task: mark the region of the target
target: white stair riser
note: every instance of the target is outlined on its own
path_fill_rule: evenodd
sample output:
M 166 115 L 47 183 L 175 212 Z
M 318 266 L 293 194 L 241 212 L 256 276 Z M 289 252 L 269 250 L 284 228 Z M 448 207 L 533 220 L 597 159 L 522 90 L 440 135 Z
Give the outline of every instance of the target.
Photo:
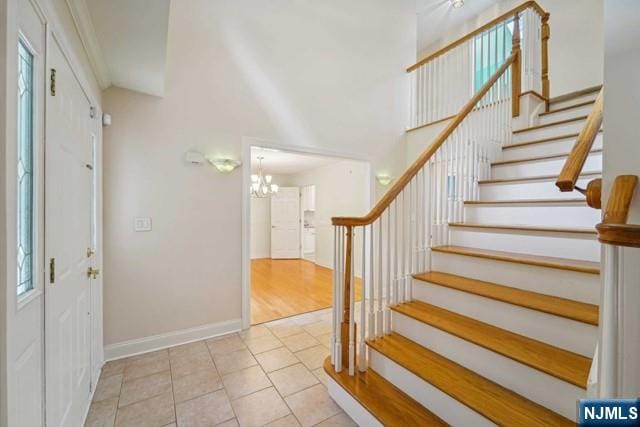
M 550 110 L 555 110 L 574 105 L 584 102 L 593 100 L 597 99 L 598 91 L 570 99 L 565 101 L 552 103 L 550 105 Z
M 442 286 L 414 279 L 413 290 L 413 298 L 463 315 L 533 339 L 589 357 L 593 357 L 598 332 L 598 328 L 595 326 L 534 310 Z
M 393 329 L 401 335 L 473 371 L 478 374 L 507 388 L 570 419 L 575 419 L 576 411 L 576 401 L 586 396 L 586 391 L 580 388 L 542 372 L 438 329 L 398 313 L 393 312 Z
M 491 169 L 491 175 L 492 179 L 507 179 L 518 178 L 542 175 L 559 175 L 560 172 L 566 161 L 567 157 L 536 160 L 513 163 L 493 165 Z M 590 154 L 585 163 L 583 170 L 588 171 L 602 170 L 602 152 L 598 152 Z
M 522 142 L 547 138 L 566 134 L 577 133 L 584 127 L 585 120 L 577 120 L 574 121 L 541 128 L 534 129 L 522 132 L 514 133 L 512 139 L 512 143 Z
M 574 233 L 539 232 L 535 231 L 490 229 L 459 227 L 450 227 L 452 245 L 495 250 L 522 253 L 543 256 L 562 257 L 570 254 L 573 259 L 599 262 L 601 249 L 595 235 L 590 235 Z
M 576 136 L 572 137 L 566 138 L 551 141 L 509 148 L 502 150 L 502 160 L 514 160 L 535 157 L 540 157 L 544 156 L 565 154 L 571 152 L 572 149 L 576 141 Z M 593 150 L 600 149 L 602 148 L 603 133 L 599 133 L 594 141 Z
M 327 380 L 327 386 L 329 395 L 357 424 L 363 426 L 382 427 L 383 425 L 366 409 L 358 402 L 345 390 L 330 377 Z
M 552 113 L 544 115 L 539 117 L 539 124 L 545 124 L 578 117 L 588 115 L 592 109 L 594 104 L 588 104 L 582 106 Z
M 598 304 L 600 299 L 600 279 L 599 275 L 522 264 L 440 252 L 431 252 L 431 270 L 454 274 L 530 291 L 593 304 Z
M 480 200 L 511 200 L 534 199 L 558 199 L 567 198 L 567 193 L 560 192 L 558 188 L 555 184 L 555 179 L 540 179 L 542 180 L 498 183 L 489 183 L 480 185 Z M 581 188 L 585 188 L 588 182 L 599 177 L 599 175 L 592 175 L 579 179 L 576 184 Z
M 492 422 L 430 384 L 375 350 L 369 348 L 370 360 L 370 368 L 382 376 L 422 405 L 427 408 L 449 424 L 453 426 L 495 426 Z
M 601 211 L 589 207 L 584 203 L 564 203 L 559 201 L 558 203 L 543 203 L 539 204 L 531 203 L 509 204 L 465 204 L 465 222 L 473 223 L 503 225 L 524 225 L 558 227 L 576 227 L 591 228 L 600 222 Z

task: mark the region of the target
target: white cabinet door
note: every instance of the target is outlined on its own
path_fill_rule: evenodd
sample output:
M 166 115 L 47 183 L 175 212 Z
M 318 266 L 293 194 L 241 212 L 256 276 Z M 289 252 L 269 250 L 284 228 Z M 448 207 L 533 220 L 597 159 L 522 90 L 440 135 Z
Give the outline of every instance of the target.
M 277 193 L 271 197 L 271 259 L 300 258 L 300 192 L 298 187 L 281 187 Z
M 315 233 L 313 229 L 306 228 L 304 232 L 303 245 L 304 254 L 305 253 L 311 253 L 315 252 Z
M 302 194 L 302 211 L 315 211 L 315 185 L 308 185 L 301 188 Z

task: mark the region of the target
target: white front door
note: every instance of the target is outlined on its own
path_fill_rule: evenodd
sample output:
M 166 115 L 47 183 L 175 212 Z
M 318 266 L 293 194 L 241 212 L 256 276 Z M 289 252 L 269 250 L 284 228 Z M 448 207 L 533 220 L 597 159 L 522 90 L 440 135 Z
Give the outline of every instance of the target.
M 300 192 L 298 187 L 280 187 L 277 194 L 271 196 L 271 259 L 300 258 Z
M 51 89 L 47 91 L 47 102 L 46 140 L 45 255 L 48 262 L 47 277 L 48 281 L 45 296 L 45 332 L 46 420 L 48 426 L 80 426 L 89 401 L 91 384 L 90 356 L 91 344 L 90 281 L 87 274 L 92 258 L 89 250 L 92 246 L 92 190 L 93 170 L 90 104 L 54 37 L 49 48 L 49 69 L 55 69 L 55 95 Z

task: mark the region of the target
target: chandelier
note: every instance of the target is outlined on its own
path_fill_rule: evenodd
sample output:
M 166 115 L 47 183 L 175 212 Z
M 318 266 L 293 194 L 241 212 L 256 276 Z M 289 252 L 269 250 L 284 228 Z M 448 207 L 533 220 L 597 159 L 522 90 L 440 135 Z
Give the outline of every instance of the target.
M 272 176 L 263 174 L 262 164 L 263 156 L 257 157 L 259 163 L 258 170 L 258 174 L 251 174 L 251 180 L 250 192 L 253 197 L 263 198 L 267 197 L 278 192 L 278 185 L 272 183 Z

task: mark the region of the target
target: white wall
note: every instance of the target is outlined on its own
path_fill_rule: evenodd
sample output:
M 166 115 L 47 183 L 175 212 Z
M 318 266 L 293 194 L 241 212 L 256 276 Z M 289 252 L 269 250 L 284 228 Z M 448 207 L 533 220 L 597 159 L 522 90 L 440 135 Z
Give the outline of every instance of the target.
M 552 97 L 603 83 L 603 0 L 536 0 L 541 7 L 550 13 L 549 68 L 550 91 Z M 455 40 L 494 18 L 523 3 L 523 0 L 497 0 L 495 5 L 465 23 L 450 30 L 440 40 L 418 53 L 417 57 L 422 58 Z
M 194 0 L 171 2 L 169 29 L 166 97 L 159 99 L 112 87 L 104 93 L 105 109 L 113 116 L 113 125 L 105 130 L 105 343 L 110 344 L 241 317 L 241 171 L 223 176 L 211 168 L 193 168 L 184 164 L 181 157 L 189 149 L 198 149 L 210 155 L 240 156 L 243 137 L 256 137 L 300 147 L 373 160 L 380 170 L 404 162 L 404 130 L 407 114 L 407 82 L 404 69 L 415 57 L 415 6 L 412 0 L 371 0 L 304 2 L 289 0 L 268 1 Z M 133 233 L 132 222 L 135 216 L 153 216 L 154 232 Z M 385 155 L 390 152 L 400 153 L 394 157 Z
M 640 28 L 640 3 L 634 0 L 605 1 L 605 57 L 604 80 L 605 88 L 604 109 L 605 137 L 603 164 L 603 200 L 607 199 L 611 185 L 616 176 L 623 174 L 640 175 L 640 145 L 638 141 L 638 118 L 640 114 Z M 623 325 L 623 373 L 622 377 L 624 396 L 633 397 L 640 395 L 640 312 L 637 305 L 640 300 L 640 249 L 626 248 L 623 251 L 623 308 L 624 312 Z M 629 223 L 640 224 L 640 190 L 636 189 L 632 202 Z
M 328 268 L 333 268 L 333 227 L 331 223 L 331 217 L 338 216 L 358 216 L 366 214 L 370 206 L 369 199 L 369 165 L 363 162 L 348 160 L 339 160 L 334 163 L 297 174 L 286 176 L 286 185 L 292 185 L 300 187 L 307 185 L 315 185 L 316 207 L 314 214 L 314 221 L 316 233 L 315 263 Z M 356 272 L 360 272 L 361 259 L 358 254 L 362 251 L 356 250 Z M 355 248 L 360 249 L 361 245 Z
M 251 218 L 250 225 L 251 229 L 250 242 L 250 255 L 251 259 L 270 258 L 271 250 L 271 215 L 270 198 L 253 198 L 252 196 L 250 210 Z

